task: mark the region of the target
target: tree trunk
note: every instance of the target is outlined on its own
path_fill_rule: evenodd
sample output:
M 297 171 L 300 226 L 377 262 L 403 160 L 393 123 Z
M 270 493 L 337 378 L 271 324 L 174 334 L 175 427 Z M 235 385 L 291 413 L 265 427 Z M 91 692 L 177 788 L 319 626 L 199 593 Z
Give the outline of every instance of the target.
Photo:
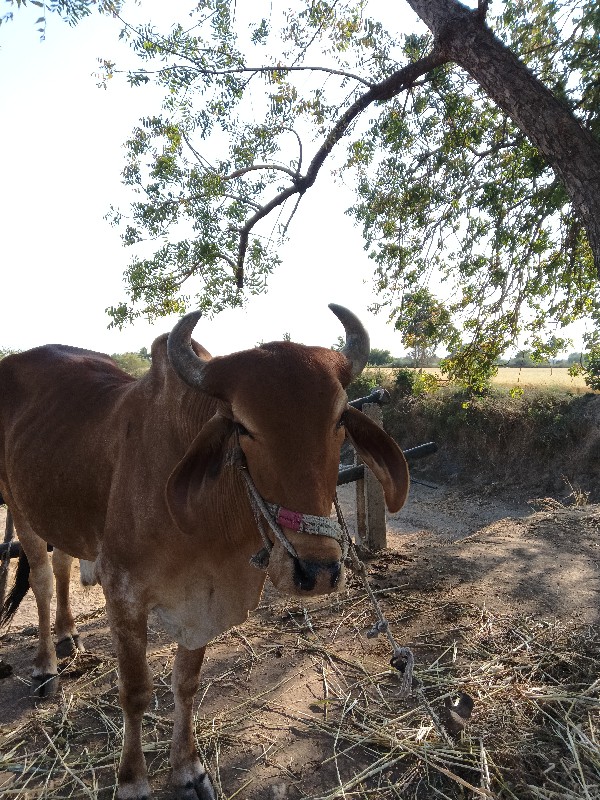
M 536 78 L 523 62 L 497 38 L 485 23 L 484 14 L 477 10 L 471 10 L 455 0 L 407 0 L 408 3 L 430 29 L 434 37 L 437 49 L 450 60 L 460 65 L 480 84 L 487 94 L 514 122 L 544 156 L 563 184 L 579 217 L 585 227 L 594 258 L 596 269 L 600 277 L 600 143 L 579 121 L 565 104 L 554 96 L 548 88 Z

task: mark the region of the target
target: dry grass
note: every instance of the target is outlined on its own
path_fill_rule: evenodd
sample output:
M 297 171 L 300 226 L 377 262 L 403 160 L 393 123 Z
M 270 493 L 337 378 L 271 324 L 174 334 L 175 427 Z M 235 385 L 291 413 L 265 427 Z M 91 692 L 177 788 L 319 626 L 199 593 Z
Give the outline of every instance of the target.
M 576 393 L 590 391 L 586 385 L 583 376 L 572 377 L 569 373 L 567 368 L 523 368 L 501 367 L 493 380 L 493 384 L 511 388 L 515 386 L 541 388 L 554 388 L 567 389 Z
M 545 389 L 543 388 L 567 390 L 577 394 L 591 391 L 586 385 L 583 376 L 572 377 L 568 372 L 568 368 L 523 368 L 501 367 L 492 381 L 493 385 L 505 388 L 512 388 L 517 387 L 524 388 Z M 365 373 L 375 373 L 380 372 L 383 376 L 390 375 L 390 383 L 396 370 L 392 368 L 366 368 Z M 434 375 L 443 381 L 444 377 L 438 368 L 424 368 L 423 372 Z
M 417 662 L 412 696 L 400 699 L 398 673 L 390 669 L 384 640 L 366 641 L 361 633 L 370 623 L 370 609 L 364 592 L 355 585 L 344 597 L 303 607 L 287 604 L 264 606 L 249 623 L 221 637 L 200 689 L 197 738 L 223 800 L 281 797 L 311 800 L 419 798 L 491 798 L 517 800 L 595 800 L 600 798 L 599 681 L 600 630 L 533 618 L 492 617 L 482 608 L 390 587 L 378 592 L 397 639 L 409 631 Z M 0 730 L 0 777 L 5 779 L 2 798 L 114 798 L 116 769 L 123 731 L 116 690 L 116 664 L 112 658 L 84 655 L 64 666 L 61 699 Z M 155 679 L 155 702 L 145 718 L 144 745 L 158 789 L 156 798 L 166 797 L 171 713 L 169 646 L 155 648 L 151 658 Z M 276 730 L 294 730 L 294 740 L 313 743 L 323 764 L 318 781 L 311 781 L 312 773 L 281 765 L 281 778 L 287 786 L 286 794 L 266 793 L 255 773 L 277 749 Z M 473 716 L 459 737 L 451 737 L 442 725 L 446 701 L 465 691 L 475 700 Z M 253 758 L 250 769 L 241 769 L 243 754 L 259 741 L 265 758 Z M 311 683 L 314 703 L 298 702 L 298 686 Z M 277 656 L 277 670 L 263 672 Z M 244 692 L 228 691 L 231 684 Z

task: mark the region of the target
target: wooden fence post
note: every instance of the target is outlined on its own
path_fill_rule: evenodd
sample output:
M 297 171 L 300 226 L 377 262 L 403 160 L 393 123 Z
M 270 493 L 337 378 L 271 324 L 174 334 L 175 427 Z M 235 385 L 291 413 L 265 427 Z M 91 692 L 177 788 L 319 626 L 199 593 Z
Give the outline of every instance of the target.
M 364 479 L 356 481 L 357 543 L 373 551 L 381 550 L 387 547 L 386 528 L 386 516 L 383 489 L 371 471 L 365 466 Z M 375 403 L 371 403 L 362 405 L 362 412 L 381 427 L 383 426 L 381 406 Z M 355 464 L 362 463 L 357 453 L 355 459 Z

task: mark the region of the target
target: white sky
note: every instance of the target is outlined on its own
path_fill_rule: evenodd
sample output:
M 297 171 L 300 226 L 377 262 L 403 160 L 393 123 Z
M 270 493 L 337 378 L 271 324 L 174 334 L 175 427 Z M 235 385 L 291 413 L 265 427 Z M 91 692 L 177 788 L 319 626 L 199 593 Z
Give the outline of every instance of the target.
M 151 324 L 141 321 L 120 331 L 109 330 L 105 308 L 125 298 L 122 276 L 131 256 L 122 245 L 118 231 L 103 219 L 111 204 L 119 206 L 125 192 L 119 180 L 124 158 L 123 143 L 140 117 L 159 107 L 160 96 L 153 87 L 131 89 L 117 77 L 105 91 L 96 87 L 97 57 L 120 59 L 130 50 L 117 42 L 120 23 L 94 14 L 73 29 L 49 14 L 46 41 L 40 42 L 34 23 L 40 9 L 15 10 L 14 21 L 0 26 L 0 149 L 0 346 L 23 349 L 52 341 L 110 352 L 123 352 L 150 345 L 155 336 L 171 328 L 173 317 Z M 372 265 L 364 252 L 360 231 L 344 213 L 352 198 L 323 177 L 303 199 L 291 228 L 289 243 L 281 253 L 283 263 L 272 280 L 268 296 L 250 299 L 247 309 L 223 313 L 213 320 L 199 321 L 194 336 L 215 354 L 253 346 L 259 341 L 279 340 L 288 331 L 296 341 L 330 346 L 343 331 L 326 305 L 332 301 L 352 308 L 369 329 L 373 346 L 403 352 L 399 336 L 382 316 L 370 315 Z M 141 11 L 143 18 L 156 3 L 143 0 Z M 179 0 L 168 5 L 189 8 Z
M 118 229 L 111 228 L 104 218 L 111 204 L 126 208 L 125 191 L 119 180 L 124 158 L 123 143 L 141 116 L 158 110 L 161 98 L 153 86 L 131 89 L 117 77 L 105 91 L 96 87 L 97 58 L 101 56 L 121 63 L 130 50 L 117 40 L 120 23 L 94 13 L 73 29 L 49 14 L 46 41 L 40 42 L 34 23 L 40 9 L 15 10 L 13 21 L 0 27 L 0 346 L 24 349 L 52 341 L 109 352 L 137 351 L 173 325 L 174 317 L 151 324 L 141 321 L 120 331 L 106 329 L 109 321 L 104 308 L 125 298 L 122 275 L 132 256 L 121 242 Z M 366 310 L 374 298 L 371 287 L 373 265 L 364 253 L 361 232 L 344 213 L 353 196 L 331 182 L 324 167 L 316 185 L 306 194 L 289 231 L 289 242 L 280 253 L 283 263 L 272 278 L 267 296 L 250 299 L 246 309 L 225 312 L 213 320 L 200 320 L 194 336 L 215 355 L 279 338 L 288 331 L 295 341 L 331 346 L 343 330 L 326 306 L 330 301 L 346 305 L 362 319 L 371 334 L 371 344 L 399 355 L 403 350 L 399 336 L 381 313 L 377 318 Z M 187 0 L 141 0 L 140 18 L 148 19 L 152 8 L 189 9 Z

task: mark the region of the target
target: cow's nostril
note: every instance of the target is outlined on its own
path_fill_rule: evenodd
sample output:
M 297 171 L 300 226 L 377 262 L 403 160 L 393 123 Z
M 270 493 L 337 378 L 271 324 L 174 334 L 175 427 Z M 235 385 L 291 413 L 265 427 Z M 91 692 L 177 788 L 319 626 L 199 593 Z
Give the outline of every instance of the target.
M 299 589 L 306 591 L 310 591 L 315 588 L 317 577 L 322 572 L 328 573 L 330 577 L 330 584 L 333 589 L 339 581 L 341 570 L 341 566 L 339 562 L 319 562 L 305 561 L 300 559 L 294 558 L 294 580 Z
M 317 565 L 313 562 L 308 562 L 295 558 L 294 559 L 294 581 L 299 588 L 304 591 L 309 591 L 313 589 L 316 581 Z
M 331 576 L 331 587 L 334 588 L 336 587 L 339 581 L 341 572 L 341 566 L 340 562 L 335 562 L 328 566 Z

